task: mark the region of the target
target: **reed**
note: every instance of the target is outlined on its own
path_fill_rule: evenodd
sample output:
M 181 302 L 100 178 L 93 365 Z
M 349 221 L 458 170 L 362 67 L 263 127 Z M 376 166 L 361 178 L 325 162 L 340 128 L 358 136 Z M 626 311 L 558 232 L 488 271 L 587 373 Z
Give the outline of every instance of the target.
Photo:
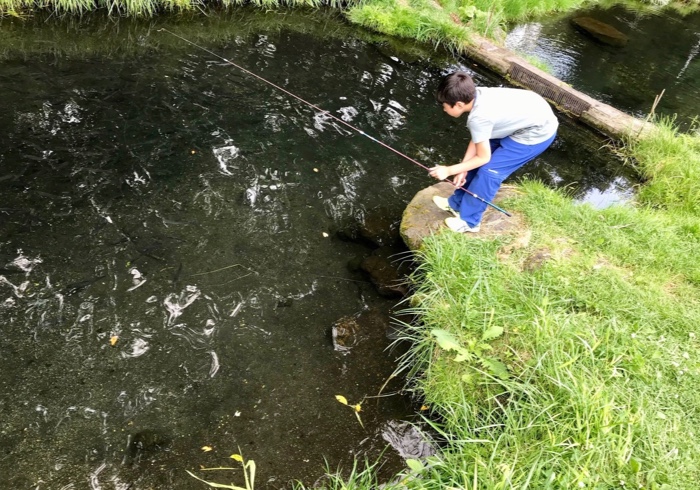
M 297 7 L 319 8 L 325 6 L 349 11 L 351 19 L 384 32 L 454 46 L 469 39 L 464 30 L 472 30 L 488 36 L 498 37 L 504 23 L 574 9 L 590 2 L 583 0 L 446 0 L 438 3 L 424 0 L 222 0 L 211 2 L 204 0 L 0 0 L 0 16 L 25 16 L 37 11 L 50 10 L 57 14 L 74 14 L 81 15 L 92 10 L 104 10 L 114 16 L 126 15 L 151 17 L 160 13 L 172 11 L 182 12 L 203 10 L 209 8 L 251 5 L 264 8 Z M 603 0 L 595 3 L 630 5 L 640 9 L 654 9 L 659 7 L 659 0 Z M 672 0 L 662 2 L 665 7 L 674 8 L 682 12 L 694 11 L 700 6 L 700 0 Z M 411 20 L 411 16 L 421 17 Z
M 39 11 L 48 10 L 61 15 L 66 14 L 81 15 L 89 11 L 104 10 L 112 16 L 119 16 L 126 15 L 140 17 L 150 17 L 167 12 L 177 12 L 200 11 L 207 9 L 221 7 L 234 7 L 249 5 L 265 8 L 302 7 L 319 8 L 326 5 L 340 10 L 353 3 L 353 0 L 223 0 L 215 2 L 209 2 L 202 0 L 45 0 L 0 0 L 0 16 L 14 16 L 19 17 L 26 16 Z

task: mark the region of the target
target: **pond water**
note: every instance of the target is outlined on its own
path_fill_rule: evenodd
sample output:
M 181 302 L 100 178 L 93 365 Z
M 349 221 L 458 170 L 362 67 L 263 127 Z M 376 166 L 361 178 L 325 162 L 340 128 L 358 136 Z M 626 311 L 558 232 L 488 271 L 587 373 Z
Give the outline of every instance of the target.
M 366 244 L 339 239 L 338 232 L 379 213 L 397 223 L 403 208 L 418 190 L 434 183 L 424 171 L 193 46 L 170 40 L 156 29 L 163 25 L 185 36 L 210 29 L 211 18 L 159 20 L 154 24 L 86 18 L 78 23 L 4 21 L 0 29 L 24 46 L 0 60 L 0 90 L 5 94 L 0 121 L 0 385 L 0 488 L 89 489 L 204 488 L 184 472 L 188 469 L 236 465 L 227 456 L 240 452 L 257 463 L 257 488 L 281 488 L 294 478 L 312 484 L 329 467 L 350 466 L 354 457 L 376 459 L 386 447 L 400 421 L 417 419 L 410 399 L 397 395 L 363 400 L 362 427 L 350 409 L 335 401 L 340 394 L 353 404 L 377 394 L 396 366 L 385 327 L 364 333 L 360 343 L 347 354 L 334 350 L 329 331 L 338 318 L 368 311 L 386 319 L 397 301 L 379 296 L 367 278 L 346 264 L 373 251 Z M 364 33 L 337 35 L 348 27 L 330 15 L 305 21 L 324 27 L 313 35 L 298 30 L 250 28 L 264 12 L 240 11 L 204 46 L 308 99 L 428 165 L 460 159 L 468 138 L 462 121 L 451 121 L 434 102 L 433 93 L 440 76 L 460 63 L 434 53 L 421 62 L 380 41 L 361 40 Z M 600 206 L 628 196 L 634 176 L 605 150 L 603 139 L 565 120 L 555 146 L 521 172 L 556 186 L 567 186 L 574 197 Z M 390 447 L 383 455 L 388 472 L 402 467 L 398 451 Z M 243 483 L 240 472 L 208 474 L 213 481 Z M 484 73 L 474 72 L 479 84 L 501 84 Z M 398 390 L 401 381 L 384 389 L 390 395 Z M 64 33 L 64 42 L 50 37 L 48 33 Z
M 546 62 L 551 68 L 553 75 L 589 95 L 643 119 L 649 114 L 656 96 L 664 92 L 655 113 L 668 116 L 676 115 L 680 129 L 687 130 L 700 112 L 700 12 L 685 16 L 667 9 L 644 13 L 619 7 L 608 9 L 597 7 L 558 17 L 554 16 L 516 26 L 509 31 L 505 46 L 514 51 L 531 55 Z M 589 16 L 612 26 L 628 37 L 628 43 L 622 47 L 607 46 L 596 41 L 573 28 L 571 18 Z

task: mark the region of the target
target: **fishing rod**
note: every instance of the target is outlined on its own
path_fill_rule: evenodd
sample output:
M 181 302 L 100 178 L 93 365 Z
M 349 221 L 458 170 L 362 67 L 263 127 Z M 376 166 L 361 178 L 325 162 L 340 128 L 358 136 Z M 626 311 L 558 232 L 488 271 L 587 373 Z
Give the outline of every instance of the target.
M 164 31 L 201 50 L 237 68 L 243 72 L 271 86 L 310 107 L 322 114 L 326 115 L 343 125 L 364 136 L 378 144 L 424 169 L 429 171 L 430 168 L 379 140 L 314 104 L 309 102 L 285 89 L 231 61 L 165 28 L 161 28 L 157 31 Z M 461 186 L 457 186 L 453 181 L 446 180 L 455 187 L 462 190 L 471 196 L 490 206 L 509 217 L 512 215 L 502 208 Z

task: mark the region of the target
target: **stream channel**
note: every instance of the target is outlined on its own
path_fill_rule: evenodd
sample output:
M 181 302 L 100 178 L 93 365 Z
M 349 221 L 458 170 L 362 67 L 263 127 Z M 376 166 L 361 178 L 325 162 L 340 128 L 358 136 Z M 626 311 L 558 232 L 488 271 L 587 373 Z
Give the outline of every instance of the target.
M 596 7 L 516 25 L 510 30 L 504 45 L 513 51 L 533 56 L 545 62 L 551 69 L 551 74 L 594 98 L 643 119 L 648 115 L 654 103 L 655 97 L 664 93 L 654 113 L 675 118 L 680 130 L 697 129 L 692 123 L 700 114 L 700 12 L 683 16 L 669 8 L 643 12 L 618 6 L 607 9 Z M 594 40 L 574 27 L 571 20 L 577 17 L 590 17 L 614 28 L 628 39 L 624 46 L 609 46 Z
M 401 457 L 420 449 L 419 441 L 401 440 L 401 422 L 419 420 L 412 400 L 398 393 L 401 381 L 384 388 L 385 397 L 373 398 L 395 368 L 396 351 L 386 350 L 393 337 L 389 319 L 398 299 L 381 297 L 364 274 L 348 267 L 350 261 L 371 254 L 376 245 L 343 239 L 346 230 L 377 216 L 396 226 L 404 207 L 417 191 L 434 183 L 423 170 L 207 53 L 156 30 L 164 26 L 294 92 L 430 166 L 460 159 L 469 138 L 463 122 L 446 117 L 432 95 L 441 76 L 460 66 L 471 71 L 480 85 L 500 85 L 503 81 L 451 57 L 354 29 L 330 14 L 287 14 L 240 10 L 235 15 L 132 21 L 86 16 L 82 21 L 4 20 L 0 25 L 6 43 L 0 63 L 0 89 L 4 95 L 0 130 L 0 489 L 204 489 L 184 471 L 237 464 L 227 457 L 238 452 L 257 463 L 256 488 L 282 488 L 295 478 L 309 484 L 339 465 L 349 469 L 354 458 L 374 460 L 382 453 L 389 475 L 403 468 Z M 567 188 L 574 198 L 600 206 L 629 197 L 635 176 L 604 148 L 606 140 L 564 118 L 555 146 L 518 174 Z M 335 351 L 330 332 L 338 318 L 373 311 L 377 327 L 361 333 L 350 352 Z M 213 481 L 242 484 L 241 471 L 205 473 Z M 362 405 L 362 427 L 351 409 L 336 401 L 336 394 Z

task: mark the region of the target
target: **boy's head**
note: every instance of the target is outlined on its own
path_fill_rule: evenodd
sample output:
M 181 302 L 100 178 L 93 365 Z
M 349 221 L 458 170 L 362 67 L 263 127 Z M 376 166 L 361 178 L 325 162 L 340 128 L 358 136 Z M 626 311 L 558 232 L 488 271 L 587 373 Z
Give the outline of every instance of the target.
M 436 94 L 437 101 L 445 106 L 446 103 L 450 108 L 454 108 L 457 104 L 461 102 L 460 107 L 469 105 L 475 98 L 476 94 L 476 87 L 470 75 L 465 72 L 457 71 L 445 76 L 441 81 L 438 87 Z

